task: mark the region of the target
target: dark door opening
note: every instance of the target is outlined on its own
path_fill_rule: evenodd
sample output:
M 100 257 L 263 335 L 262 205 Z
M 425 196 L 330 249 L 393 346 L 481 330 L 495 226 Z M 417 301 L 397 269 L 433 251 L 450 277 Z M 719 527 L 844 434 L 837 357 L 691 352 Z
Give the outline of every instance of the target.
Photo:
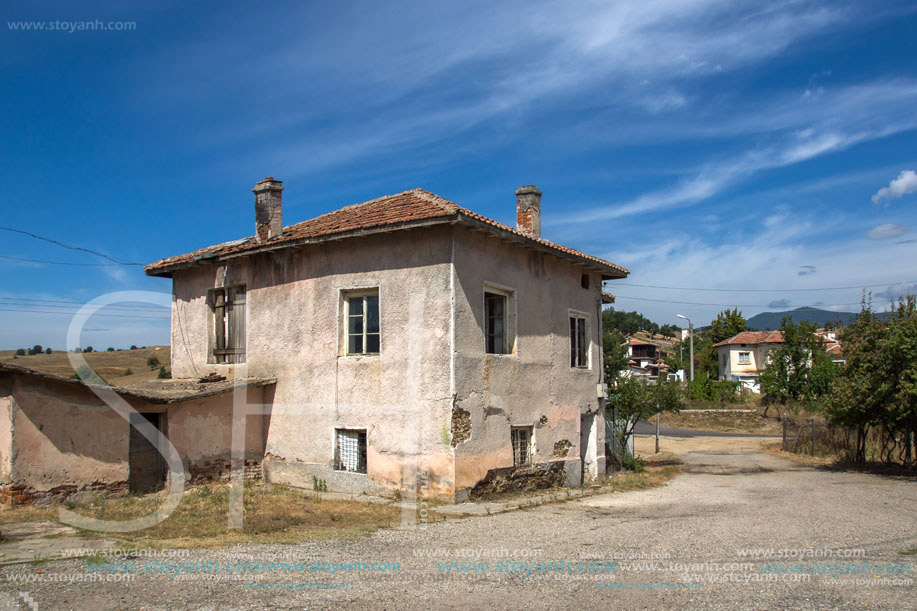
M 164 482 L 164 468 L 162 456 L 156 447 L 133 426 L 137 422 L 148 421 L 152 426 L 162 433 L 165 415 L 157 413 L 146 413 L 144 414 L 132 414 L 129 441 L 129 475 L 128 486 L 130 492 L 149 493 L 163 488 Z

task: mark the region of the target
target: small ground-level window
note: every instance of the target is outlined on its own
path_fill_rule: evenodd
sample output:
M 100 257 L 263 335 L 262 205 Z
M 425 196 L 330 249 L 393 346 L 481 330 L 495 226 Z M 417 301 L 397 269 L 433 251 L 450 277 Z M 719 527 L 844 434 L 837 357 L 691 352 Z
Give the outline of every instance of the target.
M 514 466 L 518 467 L 531 465 L 532 459 L 532 437 L 533 427 L 511 427 L 511 439 L 514 461 Z
M 570 318 L 570 338 L 571 360 L 571 367 L 578 368 L 588 368 L 588 343 L 586 329 L 586 319 L 581 316 L 572 315 Z
M 367 473 L 367 435 L 365 430 L 357 429 L 335 429 L 335 470 L 362 473 Z

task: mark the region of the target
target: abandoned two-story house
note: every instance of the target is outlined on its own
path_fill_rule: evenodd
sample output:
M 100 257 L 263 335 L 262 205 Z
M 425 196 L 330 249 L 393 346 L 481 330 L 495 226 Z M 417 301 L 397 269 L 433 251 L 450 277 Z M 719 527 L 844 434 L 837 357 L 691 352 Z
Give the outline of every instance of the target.
M 246 468 L 269 481 L 310 488 L 320 480 L 328 490 L 375 493 L 407 490 L 459 502 L 483 491 L 504 489 L 516 482 L 575 485 L 603 476 L 606 468 L 601 308 L 612 297 L 602 291 L 603 281 L 627 277 L 627 269 L 541 238 L 541 192 L 532 185 L 516 190 L 516 228 L 503 225 L 419 188 L 349 206 L 285 228 L 282 223 L 282 182 L 268 177 L 254 186 L 256 235 L 158 261 L 146 267 L 147 275 L 172 279 L 172 380 L 196 380 L 212 374 L 256 388 L 247 393 L 266 406 L 266 415 L 250 435 L 261 435 L 261 447 L 246 446 Z M 157 425 L 171 439 L 180 423 L 169 421 L 171 411 L 160 409 Z M 232 417 L 211 407 L 210 426 L 230 431 Z M 231 406 L 233 394 L 218 395 Z M 225 455 L 226 442 L 213 446 Z

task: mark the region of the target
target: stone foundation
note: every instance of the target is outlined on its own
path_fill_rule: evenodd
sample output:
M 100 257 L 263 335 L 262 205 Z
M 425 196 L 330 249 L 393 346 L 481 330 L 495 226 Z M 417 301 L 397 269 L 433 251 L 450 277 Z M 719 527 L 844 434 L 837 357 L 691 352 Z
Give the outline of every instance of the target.
M 0 504 L 15 506 L 20 505 L 43 504 L 65 501 L 76 495 L 86 493 L 94 493 L 106 496 L 124 496 L 128 491 L 128 481 L 122 481 L 113 483 L 95 482 L 78 486 L 74 484 L 64 484 L 48 490 L 37 490 L 22 484 L 8 484 L 0 486 Z
M 567 483 L 566 461 L 554 461 L 545 463 L 541 463 L 528 467 L 513 467 L 493 469 L 487 472 L 486 476 L 471 489 L 470 496 L 474 501 L 490 495 L 525 492 L 563 486 Z

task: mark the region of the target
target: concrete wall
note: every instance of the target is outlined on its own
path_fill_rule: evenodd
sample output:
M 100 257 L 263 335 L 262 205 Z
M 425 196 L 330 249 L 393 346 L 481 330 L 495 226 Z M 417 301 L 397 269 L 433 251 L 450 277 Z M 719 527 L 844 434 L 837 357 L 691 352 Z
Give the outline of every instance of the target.
M 471 436 L 455 447 L 456 497 L 461 499 L 491 471 L 514 466 L 510 432 L 511 426 L 534 426 L 535 463 L 564 461 L 565 482 L 572 486 L 581 482 L 581 453 L 587 455 L 587 480 L 604 474 L 604 411 L 595 386 L 602 380 L 600 338 L 601 278 L 592 273 L 588 290 L 581 287 L 582 268 L 557 258 L 505 243 L 479 232 L 457 227 L 455 231 L 455 403 L 458 410 L 469 413 Z M 484 290 L 489 284 L 512 291 L 511 306 L 515 320 L 513 351 L 505 355 L 484 354 Z M 587 317 L 590 368 L 573 370 L 570 365 L 569 317 L 571 309 Z M 581 423 L 585 414 L 594 431 L 582 433 Z M 594 443 L 591 448 L 581 448 L 581 437 Z
M 451 229 L 444 226 L 361 238 L 248 257 L 174 273 L 172 372 L 175 377 L 195 377 L 212 371 L 229 376 L 272 376 L 277 378 L 267 439 L 265 474 L 269 480 L 311 488 L 314 477 L 325 480 L 330 490 L 379 492 L 413 485 L 418 456 L 425 456 L 423 468 L 429 479 L 428 495 L 452 498 L 454 469 L 448 435 L 451 415 L 450 378 L 450 281 Z M 245 283 L 247 295 L 246 363 L 230 365 L 208 364 L 208 289 Z M 378 356 L 343 356 L 341 352 L 341 291 L 375 287 L 380 290 L 381 352 Z M 333 469 L 334 428 L 366 428 L 368 441 L 367 474 L 342 473 Z

